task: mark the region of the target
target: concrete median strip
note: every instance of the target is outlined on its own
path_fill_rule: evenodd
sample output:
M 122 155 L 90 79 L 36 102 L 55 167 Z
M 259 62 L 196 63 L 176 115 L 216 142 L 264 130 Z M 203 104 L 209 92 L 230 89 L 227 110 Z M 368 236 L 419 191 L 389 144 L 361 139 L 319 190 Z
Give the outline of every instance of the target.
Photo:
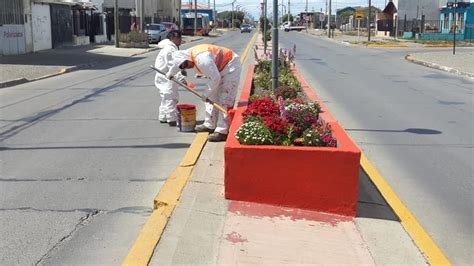
M 122 264 L 123 266 L 134 265 L 147 265 L 151 259 L 155 248 L 159 241 L 172 214 L 180 199 L 182 191 L 190 177 L 201 153 L 207 141 L 208 133 L 198 133 L 190 147 L 179 165 L 171 175 L 167 179 L 154 200 L 154 207 L 152 212 Z M 247 46 L 241 58 L 241 63 L 245 62 L 250 49 L 255 41 L 257 34 L 255 34 Z

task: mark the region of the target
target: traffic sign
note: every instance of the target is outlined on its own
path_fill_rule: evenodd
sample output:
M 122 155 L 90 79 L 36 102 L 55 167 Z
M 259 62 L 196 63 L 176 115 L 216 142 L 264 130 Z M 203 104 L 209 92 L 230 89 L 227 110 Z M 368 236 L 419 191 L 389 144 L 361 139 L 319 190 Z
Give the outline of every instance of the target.
M 319 20 L 322 21 L 326 20 L 325 19 L 325 15 L 324 14 L 320 14 L 319 16 Z
M 359 20 L 364 18 L 364 11 L 362 10 L 356 10 L 355 15 L 357 20 L 358 18 Z

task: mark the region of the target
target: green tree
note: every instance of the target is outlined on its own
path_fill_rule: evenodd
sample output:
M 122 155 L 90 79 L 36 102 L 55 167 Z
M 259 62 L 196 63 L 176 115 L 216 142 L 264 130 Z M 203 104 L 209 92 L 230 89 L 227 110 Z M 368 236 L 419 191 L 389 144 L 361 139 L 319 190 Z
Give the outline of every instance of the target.
M 282 21 L 284 22 L 287 22 L 288 20 L 288 14 L 286 14 L 282 17 Z M 290 14 L 290 21 L 294 21 L 294 19 L 293 15 Z

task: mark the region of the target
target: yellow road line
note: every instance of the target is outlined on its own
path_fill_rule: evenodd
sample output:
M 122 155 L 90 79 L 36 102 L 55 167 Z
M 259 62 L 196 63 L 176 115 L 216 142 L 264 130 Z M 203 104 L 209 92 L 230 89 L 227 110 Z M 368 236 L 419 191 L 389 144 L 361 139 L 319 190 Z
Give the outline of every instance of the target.
M 123 266 L 140 265 L 147 265 L 151 259 L 155 248 L 159 241 L 169 219 L 174 209 L 178 203 L 182 192 L 188 180 L 191 176 L 193 169 L 207 140 L 208 133 L 198 133 L 192 143 L 180 164 L 175 170 L 167 179 L 154 200 L 154 208 L 152 212 L 122 264 Z M 256 33 L 247 46 L 241 59 L 241 63 L 245 62 L 249 51 L 256 38 Z
M 385 199 L 400 219 L 402 225 L 418 247 L 425 257 L 430 265 L 451 265 L 451 263 L 438 246 L 413 215 L 400 199 L 390 186 L 384 179 L 378 171 L 367 158 L 363 152 L 361 155 L 361 165 L 364 170 Z

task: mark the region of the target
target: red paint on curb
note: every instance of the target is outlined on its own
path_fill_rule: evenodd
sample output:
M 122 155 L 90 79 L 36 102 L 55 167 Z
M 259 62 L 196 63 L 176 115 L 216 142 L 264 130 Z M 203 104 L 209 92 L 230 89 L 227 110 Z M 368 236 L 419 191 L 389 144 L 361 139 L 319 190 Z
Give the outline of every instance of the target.
M 248 240 L 244 238 L 238 233 L 234 231 L 232 233 L 228 234 L 226 234 L 225 239 L 234 244 L 239 243 L 248 242 Z
M 255 67 L 251 66 L 247 75 L 241 96 L 229 133 L 224 149 L 225 157 L 225 195 L 227 199 L 306 209 L 355 217 L 357 200 L 360 151 L 340 125 L 332 116 L 319 98 L 315 95 L 296 69 L 293 70 L 303 87 L 309 98 L 319 102 L 324 110 L 320 117 L 329 124 L 338 142 L 338 148 L 322 147 L 293 147 L 262 145 L 255 146 L 249 145 L 241 145 L 235 137 L 235 133 L 243 122 L 242 113 L 245 111 L 252 87 L 252 75 Z
M 300 220 L 314 221 L 321 222 L 328 224 L 332 226 L 336 226 L 340 222 L 346 222 L 353 221 L 353 217 L 348 216 L 344 216 L 313 211 L 294 208 L 290 208 L 277 206 L 273 206 L 264 204 L 253 203 L 238 201 L 230 201 L 228 208 L 229 212 L 239 215 L 244 216 L 255 218 L 266 218 L 264 217 L 273 218 L 288 218 L 293 221 Z

